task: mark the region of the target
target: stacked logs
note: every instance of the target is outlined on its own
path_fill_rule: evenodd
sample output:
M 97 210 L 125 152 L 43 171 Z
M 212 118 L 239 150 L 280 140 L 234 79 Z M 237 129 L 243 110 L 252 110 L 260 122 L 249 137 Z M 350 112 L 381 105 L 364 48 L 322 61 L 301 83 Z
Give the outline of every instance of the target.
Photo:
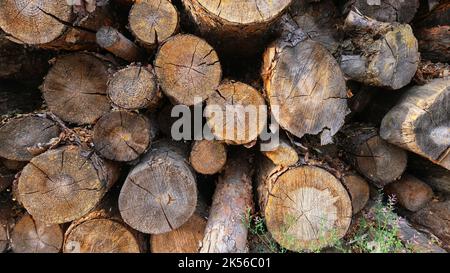
M 248 252 L 250 235 L 246 217 L 257 213 L 263 217 L 268 231 L 281 248 L 298 252 L 327 248 L 350 233 L 352 220 L 369 204 L 374 188 L 396 196 L 401 214 L 413 224 L 437 236 L 445 249 L 450 250 L 449 202 L 445 197 L 450 191 L 450 143 L 449 104 L 450 82 L 445 71 L 417 81 L 422 72 L 421 58 L 428 62 L 448 62 L 448 2 L 426 7 L 419 6 L 419 1 L 364 0 L 332 1 L 215 1 L 204 0 L 78 1 L 71 6 L 65 1 L 34 1 L 0 0 L 0 185 L 0 252 L 166 252 L 237 253 Z M 427 237 L 407 225 L 411 234 Z M 205 181 L 211 191 L 203 189 Z M 250 66 L 244 59 L 253 60 Z M 40 92 L 44 101 L 41 107 Z

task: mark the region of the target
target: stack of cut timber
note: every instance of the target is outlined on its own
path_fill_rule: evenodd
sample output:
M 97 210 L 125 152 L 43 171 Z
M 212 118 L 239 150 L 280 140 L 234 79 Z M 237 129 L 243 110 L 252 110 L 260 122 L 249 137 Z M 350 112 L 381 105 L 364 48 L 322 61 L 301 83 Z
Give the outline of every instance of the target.
M 439 238 L 444 249 L 450 250 L 450 154 L 449 5 L 448 1 L 390 0 L 280 0 L 276 1 L 148 0 L 92 0 L 66 1 L 0 0 L 0 252 L 102 252 L 241 253 L 251 251 L 252 227 L 247 220 L 258 214 L 278 247 L 297 252 L 312 252 L 332 246 L 336 240 L 351 236 L 351 222 L 370 209 L 375 189 L 396 197 L 402 238 L 419 237 L 421 242 L 429 242 L 428 236 L 411 229 L 416 226 Z M 421 250 L 441 252 L 441 248 L 418 246 Z

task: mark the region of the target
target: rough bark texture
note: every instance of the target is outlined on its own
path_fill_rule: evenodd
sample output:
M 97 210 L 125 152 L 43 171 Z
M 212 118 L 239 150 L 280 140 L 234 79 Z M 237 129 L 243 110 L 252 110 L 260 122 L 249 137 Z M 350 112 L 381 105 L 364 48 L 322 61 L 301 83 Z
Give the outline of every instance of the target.
M 164 0 L 160 1 L 156 0 L 145 0 L 141 1 L 136 1 L 132 7 L 129 16 L 129 28 L 139 43 L 148 48 L 153 49 L 166 40 L 177 33 L 179 28 L 179 17 L 177 9 L 174 6 L 169 0 Z
M 57 149 L 51 150 L 33 158 L 30 162 L 23 170 L 18 181 L 17 189 L 18 199 L 35 220 L 51 223 L 65 223 L 81 217 L 87 213 L 97 205 L 105 194 L 117 179 L 119 168 L 108 162 L 102 160 L 94 153 L 76 146 L 65 146 Z
M 383 23 L 367 17 L 356 11 L 351 11 L 345 20 L 344 29 L 350 37 L 349 44 L 343 53 L 340 59 L 341 67 L 346 76 L 352 79 L 368 85 L 375 86 L 384 87 L 395 90 L 403 87 L 410 83 L 417 70 L 420 56 L 418 50 L 418 43 L 413 34 L 412 29 L 409 25 L 396 23 Z
M 350 0 L 345 4 L 345 8 L 347 11 L 353 8 L 357 9 L 363 14 L 367 16 L 375 19 L 382 22 L 394 22 L 407 23 L 411 22 L 419 7 L 419 0 Z
M 243 253 L 248 252 L 247 236 L 248 232 L 247 227 L 243 221 L 248 213 L 253 210 L 252 186 L 252 155 L 241 147 L 230 152 L 230 157 L 223 173 L 219 178 L 215 192 L 200 252 L 203 253 Z
M 255 141 L 266 125 L 267 115 L 266 104 L 262 95 L 257 90 L 250 86 L 240 82 L 223 82 L 209 97 L 207 101 L 207 106 L 205 110 L 207 117 L 207 123 L 216 139 L 223 141 L 228 144 L 237 145 L 247 144 Z
M 429 230 L 441 240 L 443 244 L 442 247 L 449 251 L 450 251 L 450 201 L 443 202 L 433 202 L 429 203 L 429 205 L 410 216 L 409 219 L 415 223 Z
M 431 200 L 433 196 L 433 192 L 430 186 L 427 185 L 427 184 L 411 175 L 404 175 L 401 180 L 395 182 L 389 185 L 384 189 L 387 194 L 395 196 L 397 200 L 398 204 L 410 211 L 414 212 L 419 210 L 426 206 Z
M 344 119 L 347 112 L 347 96 L 344 77 L 337 63 L 330 53 L 319 43 L 306 38 L 306 34 L 300 29 L 296 29 L 295 23 L 290 22 L 290 18 L 284 17 L 286 21 L 284 25 L 286 29 L 285 36 L 270 46 L 264 53 L 262 75 L 267 98 L 278 122 L 282 128 L 298 137 L 308 134 L 316 135 L 322 132 L 322 144 L 331 143 L 331 138 L 341 127 L 344 123 Z
M 141 49 L 116 29 L 112 27 L 106 26 L 99 29 L 96 34 L 96 40 L 98 45 L 103 48 L 112 53 L 116 56 L 125 60 L 129 62 L 135 62 L 141 60 L 143 57 L 143 53 Z
M 111 73 L 110 69 L 106 63 L 93 55 L 85 53 L 76 53 L 56 58 L 52 67 L 47 75 L 41 88 L 45 100 L 50 110 L 64 121 L 79 124 L 92 124 L 101 116 L 109 111 L 111 106 L 106 95 L 107 85 L 108 79 Z
M 53 138 L 58 137 L 61 130 L 55 122 L 44 117 L 33 115 L 32 115 L 21 118 L 13 119 L 7 123 L 0 127 L 0 156 L 9 160 L 20 161 L 29 161 L 37 154 L 33 151 L 41 145 L 48 143 Z
M 175 104 L 182 104 L 191 106 L 204 100 L 217 89 L 220 83 L 222 75 L 221 65 L 216 52 L 207 42 L 195 36 L 188 34 L 179 34 L 167 40 L 158 51 L 155 61 L 155 68 L 163 93 Z M 194 100 L 199 97 L 199 101 Z
M 224 167 L 227 161 L 227 149 L 225 144 L 221 142 L 215 141 L 203 140 L 195 141 L 192 147 L 190 154 L 190 163 L 196 172 L 207 175 L 211 175 L 220 172 Z
M 150 65 L 146 66 L 136 65 L 131 65 L 116 72 L 108 84 L 107 92 L 109 97 L 113 104 L 121 108 L 132 110 L 147 108 L 153 110 L 159 106 L 162 98 L 162 94 L 159 88 L 153 69 Z
M 320 166 L 299 165 L 286 168 L 274 165 L 270 160 L 263 158 L 260 163 L 259 171 L 257 179 L 258 183 L 259 204 L 269 231 L 277 242 L 282 246 L 290 250 L 296 251 L 320 249 L 327 246 L 333 238 L 341 238 L 346 234 L 351 222 L 352 212 L 352 204 L 348 193 L 338 178 Z
M 376 128 L 362 124 L 354 123 L 343 128 L 339 135 L 339 144 L 345 152 L 345 159 L 359 172 L 372 182 L 379 187 L 383 187 L 399 178 L 405 170 L 407 165 L 407 153 L 403 150 L 385 141 L 379 136 Z
M 450 168 L 450 139 L 449 135 L 450 127 L 450 119 L 448 118 L 450 114 L 450 79 L 445 78 L 441 79 L 435 79 L 426 85 L 420 86 L 415 86 L 406 91 L 399 103 L 385 116 L 382 122 L 380 132 L 381 137 L 389 142 L 427 158 L 433 162 L 440 165 L 449 170 Z
M 370 188 L 368 183 L 363 178 L 356 174 L 349 173 L 343 176 L 342 181 L 347 190 L 350 195 L 352 204 L 353 213 L 354 215 L 361 211 L 366 205 L 369 199 L 370 195 Z
M 31 215 L 25 214 L 16 223 L 11 233 L 11 251 L 17 253 L 57 253 L 61 251 L 63 240 L 63 232 L 61 228 L 58 224 L 48 224 L 33 219 Z
M 186 152 L 168 141 L 161 141 L 154 144 L 151 150 L 142 158 L 140 163 L 134 167 L 128 175 L 119 197 L 119 207 L 122 217 L 126 223 L 135 229 L 144 233 L 153 234 L 159 234 L 168 232 L 176 229 L 183 225 L 192 215 L 196 209 L 197 199 L 196 176 L 186 159 Z
M 96 151 L 101 155 L 107 159 L 117 161 L 132 161 L 136 159 L 146 151 L 150 144 L 151 140 L 151 136 L 150 132 L 151 128 L 150 121 L 143 115 L 137 113 L 124 111 L 113 111 L 100 118 L 94 128 L 94 134 L 93 141 Z
M 194 213 L 190 219 L 187 222 L 177 229 L 167 233 L 156 235 L 151 235 L 150 241 L 151 253 L 197 253 L 200 248 L 207 222 L 208 221 L 204 217 L 197 213 Z

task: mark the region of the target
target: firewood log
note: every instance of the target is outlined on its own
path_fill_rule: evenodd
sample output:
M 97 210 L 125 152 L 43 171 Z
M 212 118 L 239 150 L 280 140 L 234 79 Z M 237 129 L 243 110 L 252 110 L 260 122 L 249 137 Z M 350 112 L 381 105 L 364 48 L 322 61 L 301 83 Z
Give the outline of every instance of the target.
M 350 0 L 345 3 L 344 9 L 348 11 L 355 8 L 359 10 L 364 15 L 375 19 L 382 22 L 393 22 L 408 23 L 412 21 L 415 15 L 419 8 L 419 0 L 404 0 L 400 1 L 396 0 L 380 0 L 376 1 L 366 0 Z
M 398 204 L 410 211 L 414 212 L 419 210 L 426 206 L 431 200 L 433 196 L 433 190 L 427 184 L 413 176 L 408 174 L 403 176 L 400 180 L 388 185 L 384 190 L 386 194 L 395 196 Z
M 408 171 L 432 187 L 436 191 L 441 192 L 445 194 L 450 194 L 450 170 L 446 169 L 427 160 L 417 155 L 411 154 L 409 158 Z
M 155 110 L 159 105 L 162 98 L 162 94 L 159 88 L 156 77 L 151 66 L 131 65 L 116 72 L 110 80 L 108 84 L 107 93 L 113 104 L 121 108 L 131 110 L 136 110 L 144 108 Z
M 237 150 L 230 151 L 230 157 L 222 174 L 219 178 L 213 198 L 213 202 L 211 208 L 200 252 L 203 253 L 243 253 L 248 252 L 247 236 L 248 232 L 247 227 L 244 222 L 245 216 L 253 211 L 252 184 L 253 160 L 251 154 L 242 147 Z
M 286 167 L 277 166 L 267 159 L 262 157 L 257 178 L 260 209 L 266 221 L 267 227 L 272 236 L 282 247 L 294 251 L 308 251 L 323 248 L 330 244 L 333 239 L 343 237 L 349 228 L 352 215 L 352 204 L 349 194 L 338 178 L 328 171 L 318 162 L 311 165 L 304 165 L 300 162 L 296 166 Z
M 86 214 L 96 206 L 105 194 L 118 178 L 119 167 L 110 162 L 104 161 L 91 151 L 76 146 L 70 145 L 47 151 L 47 152 L 33 158 L 24 168 L 19 178 L 17 186 L 17 195 L 19 200 L 34 219 L 48 223 L 65 223 L 77 219 Z
M 331 137 L 343 126 L 345 116 L 348 112 L 346 87 L 344 77 L 337 63 L 331 54 L 319 43 L 307 38 L 306 34 L 293 23 L 291 19 L 285 15 L 283 25 L 285 37 L 280 39 L 268 47 L 264 54 L 262 73 L 266 95 L 273 112 L 275 107 L 279 107 L 279 113 L 274 112 L 274 116 L 282 128 L 300 138 L 307 134 L 315 135 L 321 133 L 323 145 L 332 142 Z
M 416 224 L 429 230 L 441 240 L 443 244 L 442 247 L 448 251 L 450 251 L 450 225 L 449 221 L 450 217 L 450 201 L 445 201 L 443 202 L 431 202 L 424 208 L 415 213 L 409 217 L 409 220 Z
M 381 125 L 380 133 L 381 137 L 391 143 L 418 154 L 449 170 L 450 168 L 450 137 L 449 133 L 450 129 L 449 118 L 450 108 L 449 104 L 450 94 L 450 78 L 444 78 L 442 79 L 435 79 L 423 86 L 415 86 L 408 89 L 399 102 L 384 118 Z
M 9 160 L 16 161 L 29 161 L 38 154 L 33 152 L 33 148 L 37 148 L 38 144 L 46 144 L 53 138 L 59 137 L 60 129 L 57 123 L 47 118 L 35 115 L 30 115 L 22 118 L 13 119 L 4 125 L 0 127 L 0 156 Z
M 207 106 L 205 110 L 207 118 L 207 123 L 212 133 L 217 139 L 233 145 L 238 145 L 247 144 L 255 141 L 266 125 L 267 117 L 266 103 L 261 93 L 249 85 L 239 82 L 228 81 L 223 83 L 211 94 L 207 100 Z
M 225 144 L 219 141 L 199 140 L 200 141 L 195 141 L 192 147 L 189 160 L 191 164 L 195 171 L 201 174 L 210 175 L 218 173 L 223 169 L 226 163 L 227 159 L 227 148 Z
M 370 189 L 369 185 L 365 179 L 356 174 L 352 173 L 348 173 L 342 177 L 342 181 L 349 194 L 351 198 L 352 206 L 352 210 L 354 215 L 361 211 L 366 205 L 370 197 Z
M 350 43 L 340 58 L 341 67 L 346 76 L 352 79 L 371 86 L 378 86 L 396 90 L 405 86 L 410 82 L 417 70 L 419 61 L 418 43 L 409 25 L 396 23 L 384 23 L 365 16 L 356 11 L 350 11 L 345 21 L 344 30 L 350 37 Z
M 122 111 L 113 111 L 100 118 L 94 127 L 93 143 L 96 150 L 103 157 L 110 160 L 127 162 L 135 160 L 146 151 L 150 144 L 151 140 L 151 135 L 150 133 L 151 127 L 149 119 L 143 115 L 132 112 Z
M 188 34 L 179 34 L 167 40 L 158 51 L 155 61 L 155 68 L 163 93 L 175 104 L 182 104 L 191 106 L 204 100 L 217 89 L 220 83 L 222 75 L 221 65 L 215 50 L 207 43 L 203 40 L 195 36 Z M 197 96 L 201 100 L 198 102 L 194 101 Z
M 129 62 L 134 62 L 138 61 L 142 59 L 144 54 L 142 50 L 136 45 L 116 29 L 110 26 L 106 26 L 99 29 L 96 34 L 96 40 L 98 45 L 103 48 L 110 52 L 116 56 L 125 60 Z
M 94 124 L 96 120 L 109 111 L 111 107 L 106 94 L 108 78 L 112 72 L 106 62 L 103 61 L 90 54 L 84 53 L 74 53 L 56 58 L 52 67 L 46 77 L 41 89 L 49 110 L 64 121 L 77 124 Z
M 63 232 L 61 228 L 58 224 L 49 224 L 33 219 L 31 215 L 25 213 L 15 224 L 11 233 L 11 251 L 17 253 L 57 253 L 61 251 L 63 240 Z
M 121 215 L 124 221 L 133 228 L 141 232 L 149 234 L 160 234 L 172 231 L 180 227 L 191 217 L 195 210 L 197 203 L 197 196 L 196 177 L 195 173 L 188 163 L 186 147 L 180 147 L 167 141 L 160 141 L 154 143 L 151 150 L 147 154 L 143 156 L 139 164 L 134 167 L 129 173 L 123 186 L 119 198 L 119 207 Z
M 158 45 L 177 33 L 179 29 L 179 17 L 178 12 L 171 0 L 164 0 L 160 1 L 156 0 L 144 0 L 140 1 L 136 1 L 131 8 L 129 15 L 129 27 L 132 33 L 140 44 L 150 49 L 155 49 Z
M 269 159 L 276 165 L 278 165 L 286 167 L 294 165 L 299 161 L 299 156 L 297 152 L 291 143 L 288 138 L 283 135 L 280 135 L 279 142 L 275 147 L 269 147 L 269 149 L 260 151 L 262 154 Z

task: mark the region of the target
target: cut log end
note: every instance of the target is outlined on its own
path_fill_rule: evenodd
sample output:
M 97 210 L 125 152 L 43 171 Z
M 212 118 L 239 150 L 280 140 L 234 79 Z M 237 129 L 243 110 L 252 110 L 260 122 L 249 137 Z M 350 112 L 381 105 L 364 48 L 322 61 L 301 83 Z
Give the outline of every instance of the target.
M 15 41 L 26 44 L 45 44 L 53 41 L 64 34 L 66 29 L 66 25 L 60 21 L 70 22 L 72 18 L 72 7 L 64 1 L 39 1 L 27 0 L 23 1 L 15 0 L 6 0 L 2 2 L 2 7 L 0 11 L 0 28 L 7 33 L 10 34 Z
M 83 222 L 72 228 L 68 234 L 66 234 L 63 251 L 66 253 L 140 253 L 140 246 L 133 233 L 123 224 L 113 220 L 107 219 L 92 219 Z
M 57 57 L 55 63 L 48 73 L 42 86 L 42 90 L 44 98 L 50 110 L 64 121 L 79 124 L 93 124 L 97 119 L 110 110 L 110 104 L 106 95 L 107 83 L 109 76 L 108 66 L 99 59 L 90 54 L 80 53 Z
M 29 214 L 25 214 L 15 225 L 11 234 L 11 248 L 13 252 L 18 253 L 57 253 L 61 251 L 63 240 L 63 232 L 60 226 L 56 224 L 51 225 L 40 221 L 34 220 Z
M 395 0 L 383 0 L 379 1 L 363 0 L 350 0 L 346 5 L 350 8 L 355 8 L 362 12 L 365 15 L 375 19 L 379 21 L 386 22 L 393 22 L 408 23 L 412 21 L 416 13 L 419 8 L 419 0 L 405 0 L 401 1 Z
M 125 162 L 135 160 L 146 151 L 151 142 L 150 135 L 150 122 L 145 116 L 131 112 L 123 111 L 114 111 L 102 117 L 96 124 L 94 128 L 94 136 L 93 138 L 94 146 L 97 152 L 107 159 L 117 161 L 123 161 Z
M 193 146 L 190 155 L 190 162 L 195 171 L 199 173 L 207 175 L 211 175 L 220 172 L 224 167 L 226 163 L 227 159 L 227 152 L 226 145 L 220 142 L 214 141 L 203 140 L 201 141 L 196 141 Z
M 218 88 L 223 73 L 221 67 L 217 54 L 211 46 L 203 40 L 193 35 L 178 35 L 168 39 L 159 50 L 156 57 L 155 64 L 155 68 L 162 90 L 174 104 L 182 104 L 191 106 L 204 100 Z M 195 101 L 196 97 L 200 101 Z
M 32 159 L 29 164 L 25 166 L 18 181 L 17 190 L 18 198 L 29 213 L 37 220 L 49 223 L 62 223 L 69 222 L 84 215 L 97 205 L 106 192 L 115 181 L 117 177 L 118 168 L 113 168 L 104 162 L 97 156 L 76 146 L 66 146 L 54 150 L 50 150 Z
M 109 82 L 107 92 L 110 99 L 113 103 L 119 107 L 130 110 L 135 110 L 145 108 L 153 109 L 157 107 L 162 99 L 162 95 L 157 83 L 156 78 L 151 67 L 137 66 L 134 65 L 120 70 L 114 74 L 112 78 Z
M 389 185 L 384 189 L 387 194 L 395 196 L 395 197 L 400 205 L 410 211 L 414 212 L 419 210 L 426 206 L 428 202 L 430 202 L 433 197 L 433 191 L 430 186 L 418 179 L 410 175 L 404 175 L 402 179 Z

